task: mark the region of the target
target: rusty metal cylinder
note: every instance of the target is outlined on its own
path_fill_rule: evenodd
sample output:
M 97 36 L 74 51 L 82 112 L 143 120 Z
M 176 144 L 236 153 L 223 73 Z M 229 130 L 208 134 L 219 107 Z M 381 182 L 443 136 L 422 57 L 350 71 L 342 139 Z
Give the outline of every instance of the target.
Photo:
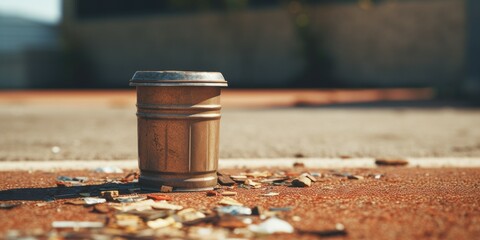
M 138 152 L 140 174 L 139 183 L 143 189 L 159 190 L 164 185 L 173 187 L 175 191 L 190 191 L 212 189 L 217 183 L 217 170 L 219 154 L 219 133 L 221 110 L 220 96 L 222 87 L 226 87 L 227 83 L 220 72 L 157 71 L 137 71 L 130 81 L 130 86 L 137 86 Z

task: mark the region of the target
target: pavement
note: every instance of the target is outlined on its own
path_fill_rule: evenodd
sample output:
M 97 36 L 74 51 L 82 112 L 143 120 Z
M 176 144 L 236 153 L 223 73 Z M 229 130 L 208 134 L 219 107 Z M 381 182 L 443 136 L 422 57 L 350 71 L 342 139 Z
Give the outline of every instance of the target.
M 275 108 L 246 109 L 225 107 L 222 111 L 220 143 L 220 158 L 285 158 L 298 156 L 327 158 L 345 156 L 356 157 L 378 157 L 382 156 L 405 157 L 480 157 L 480 108 L 455 108 L 447 106 L 421 107 L 408 106 L 368 107 L 352 106 Z M 135 107 L 131 105 L 53 105 L 5 104 L 0 106 L 0 161 L 63 160 L 114 160 L 137 159 L 137 144 Z
M 370 158 L 247 158 L 229 158 L 225 159 L 219 159 L 218 167 L 221 169 L 242 168 L 275 168 L 282 167 L 287 168 L 292 166 L 296 163 L 301 163 L 312 168 L 330 169 L 349 168 L 375 168 L 379 166 L 374 162 L 380 159 Z M 128 160 L 73 160 L 51 161 L 6 161 L 2 162 L 0 172 L 11 171 L 34 171 L 67 170 L 90 170 L 107 166 L 111 167 L 127 169 L 134 169 L 138 168 L 138 159 L 130 159 Z M 390 160 L 401 160 L 408 164 L 404 167 L 413 168 L 480 168 L 480 158 L 476 157 L 433 157 L 429 158 L 395 158 Z

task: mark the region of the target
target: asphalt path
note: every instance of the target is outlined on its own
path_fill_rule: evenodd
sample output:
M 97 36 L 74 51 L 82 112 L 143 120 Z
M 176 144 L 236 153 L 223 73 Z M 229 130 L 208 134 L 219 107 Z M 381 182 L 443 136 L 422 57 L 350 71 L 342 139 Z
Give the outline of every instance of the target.
M 420 107 L 408 106 L 364 107 L 336 107 L 235 109 L 227 108 L 222 109 L 221 129 L 220 158 L 290 158 L 294 157 L 325 158 L 351 157 L 355 158 L 370 157 L 480 157 L 480 108 L 437 107 Z M 122 104 L 102 105 L 31 105 L 18 103 L 0 105 L 0 161 L 54 160 L 120 160 L 137 159 L 136 115 L 134 106 Z

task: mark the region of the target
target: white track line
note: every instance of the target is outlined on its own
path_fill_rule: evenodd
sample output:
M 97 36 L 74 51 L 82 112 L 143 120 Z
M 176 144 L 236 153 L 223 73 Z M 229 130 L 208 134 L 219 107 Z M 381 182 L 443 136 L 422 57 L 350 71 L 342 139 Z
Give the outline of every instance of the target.
M 265 167 L 269 168 L 280 167 L 292 167 L 294 162 L 300 162 L 304 163 L 306 167 L 313 168 L 326 168 L 330 169 L 339 168 L 373 168 L 377 167 L 374 163 L 375 158 L 353 158 L 349 159 L 329 158 L 259 158 L 255 159 L 221 159 L 219 165 L 219 169 L 244 167 L 249 168 L 256 168 Z M 137 160 L 113 160 L 109 161 L 103 160 L 66 160 L 62 161 L 14 161 L 0 162 L 0 171 L 25 170 L 41 170 L 45 171 L 57 169 L 70 170 L 74 170 L 93 169 L 98 167 L 113 166 L 125 169 L 134 169 L 138 168 Z M 460 168 L 480 168 L 480 157 L 468 157 L 464 158 L 448 157 L 442 157 L 440 158 L 406 158 L 409 162 L 408 167 L 435 168 L 449 167 Z

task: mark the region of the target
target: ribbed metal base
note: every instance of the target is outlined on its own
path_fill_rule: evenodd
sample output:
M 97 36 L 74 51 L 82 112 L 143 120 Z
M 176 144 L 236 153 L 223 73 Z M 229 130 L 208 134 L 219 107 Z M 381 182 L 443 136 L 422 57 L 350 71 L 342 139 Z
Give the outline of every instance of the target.
M 201 191 L 212 190 L 217 184 L 217 177 L 216 172 L 200 173 L 170 173 L 152 172 L 148 172 L 142 171 L 139 178 L 139 183 L 142 189 L 153 191 L 160 191 L 161 186 L 172 186 L 174 191 Z

